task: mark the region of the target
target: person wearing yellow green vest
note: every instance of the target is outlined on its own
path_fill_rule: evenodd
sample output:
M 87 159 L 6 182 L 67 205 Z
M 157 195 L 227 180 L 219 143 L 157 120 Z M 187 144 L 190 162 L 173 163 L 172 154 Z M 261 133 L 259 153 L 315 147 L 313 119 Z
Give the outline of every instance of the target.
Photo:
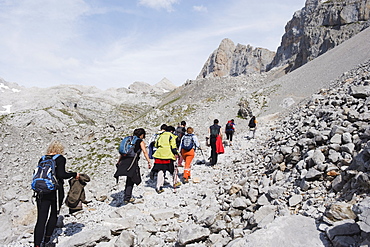
M 176 187 L 182 184 L 176 181 L 179 181 L 177 174 L 174 174 L 175 169 L 174 162 L 179 154 L 177 149 L 176 140 L 177 136 L 172 133 L 176 130 L 173 126 L 167 126 L 166 131 L 159 135 L 157 139 L 155 144 L 154 144 L 157 149 L 153 155 L 154 159 L 154 163 L 153 172 L 157 172 L 157 179 L 156 190 L 158 194 L 164 192 L 163 188 L 164 182 L 164 176 L 166 171 L 169 171 L 171 175 L 175 176 L 174 178 L 174 182 L 173 186 Z

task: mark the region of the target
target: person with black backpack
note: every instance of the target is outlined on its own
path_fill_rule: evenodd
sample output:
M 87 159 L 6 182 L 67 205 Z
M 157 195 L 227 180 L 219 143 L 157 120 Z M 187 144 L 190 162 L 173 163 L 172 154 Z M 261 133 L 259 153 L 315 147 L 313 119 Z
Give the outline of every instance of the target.
M 234 119 L 230 119 L 226 125 L 225 130 L 226 137 L 229 142 L 229 145 L 232 146 L 232 143 L 233 135 L 235 131 L 235 126 Z
M 37 221 L 34 230 L 34 246 L 38 247 L 42 244 L 45 246 L 52 246 L 56 245 L 51 242 L 51 237 L 56 226 L 58 214 L 64 198 L 64 191 L 63 187 L 64 183 L 64 179 L 72 178 L 79 179 L 80 174 L 75 172 L 66 172 L 65 168 L 66 158 L 62 155 L 64 152 L 64 146 L 58 141 L 54 141 L 49 146 L 45 155 L 39 160 L 39 164 L 35 171 L 35 174 L 39 174 L 47 171 L 51 171 L 51 177 L 55 177 L 56 186 L 52 186 L 52 182 L 48 182 L 47 178 L 41 179 L 42 175 L 34 176 L 32 184 L 32 188 L 35 190 L 37 207 Z M 41 182 L 48 185 L 48 186 L 37 185 Z
M 250 132 L 252 132 L 252 137 L 254 140 L 255 136 L 256 128 L 257 121 L 255 116 L 252 116 L 249 122 L 248 127 L 250 128 Z
M 190 173 L 191 167 L 191 163 L 195 155 L 195 151 L 197 147 L 198 148 L 200 149 L 200 145 L 197 136 L 193 134 L 194 131 L 192 127 L 188 127 L 186 131 L 186 133 L 182 138 L 180 144 L 181 155 L 185 161 L 184 173 L 183 174 L 184 182 L 187 183 L 191 175 Z
M 209 127 L 210 141 L 211 150 L 210 165 L 213 166 L 216 164 L 217 164 L 218 156 L 217 150 L 216 147 L 216 142 L 218 135 L 222 140 L 222 127 L 218 125 L 219 121 L 218 119 L 214 119 L 214 123 L 213 125 Z

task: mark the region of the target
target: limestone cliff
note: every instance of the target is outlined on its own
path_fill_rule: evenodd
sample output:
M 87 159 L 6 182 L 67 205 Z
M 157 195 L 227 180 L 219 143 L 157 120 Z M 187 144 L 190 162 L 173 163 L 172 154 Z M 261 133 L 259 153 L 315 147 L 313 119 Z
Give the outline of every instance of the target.
M 234 76 L 256 72 L 261 72 L 265 71 L 267 66 L 272 60 L 275 54 L 275 52 L 270 51 L 266 49 L 260 48 L 254 48 L 248 44 L 247 46 L 239 44 L 235 45 L 230 39 L 224 39 L 216 50 L 211 54 L 197 78 L 197 79 L 204 78 L 213 77 Z
M 236 45 L 229 39 L 224 39 L 218 48 L 211 54 L 197 78 L 198 79 L 211 77 L 235 76 L 257 72 L 269 71 L 273 68 L 281 66 L 287 66 L 286 72 L 291 71 L 314 59 L 324 53 L 352 37 L 360 32 L 370 26 L 370 0 L 307 0 L 304 8 L 294 13 L 293 18 L 287 23 L 281 43 L 276 53 L 262 48 L 254 48 L 248 45 Z
M 285 28 L 285 33 L 282 38 L 281 44 L 277 51 L 277 53 L 271 64 L 268 66 L 268 70 L 278 66 L 288 65 L 287 72 L 295 69 L 310 61 L 352 37 L 366 28 L 370 25 L 370 0 L 331 0 L 327 1 L 317 0 L 307 0 L 303 9 L 294 13 L 293 17 L 287 24 Z

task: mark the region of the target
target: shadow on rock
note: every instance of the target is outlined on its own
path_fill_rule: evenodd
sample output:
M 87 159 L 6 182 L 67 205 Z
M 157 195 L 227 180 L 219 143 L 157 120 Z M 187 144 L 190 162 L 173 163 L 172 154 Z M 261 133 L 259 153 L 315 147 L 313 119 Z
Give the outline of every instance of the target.
M 86 226 L 85 225 L 81 223 L 73 222 L 71 223 L 69 223 L 65 225 L 66 230 L 64 232 L 65 235 L 68 236 L 72 236 L 82 231 L 82 228 Z
M 124 191 L 120 191 L 120 192 L 115 193 L 110 196 L 113 198 L 113 199 L 111 203 L 109 205 L 113 207 L 119 207 L 123 205 L 124 197 Z

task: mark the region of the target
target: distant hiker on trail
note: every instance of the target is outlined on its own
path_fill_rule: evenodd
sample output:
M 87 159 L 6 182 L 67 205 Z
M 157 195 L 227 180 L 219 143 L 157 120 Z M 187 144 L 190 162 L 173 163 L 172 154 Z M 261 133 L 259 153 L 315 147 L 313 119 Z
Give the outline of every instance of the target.
M 47 162 L 53 160 L 52 163 L 55 164 L 55 176 L 57 181 L 57 185 L 55 190 L 39 192 L 36 192 L 37 212 L 37 221 L 34 230 L 34 246 L 41 246 L 41 244 L 47 246 L 49 245 L 54 246 L 51 242 L 51 237 L 56 226 L 58 213 L 63 202 L 64 196 L 64 191 L 63 187 L 64 183 L 64 179 L 72 178 L 73 176 L 77 181 L 81 174 L 74 172 L 66 172 L 65 167 L 66 162 L 66 158 L 63 156 L 64 152 L 64 148 L 62 144 L 58 141 L 53 141 L 48 148 L 45 156 L 43 156 L 39 161 L 40 165 L 43 161 Z
M 158 173 L 157 177 L 157 181 L 156 188 L 157 193 L 161 193 L 164 192 L 163 186 L 164 184 L 164 176 L 167 170 L 173 175 L 173 186 L 174 188 L 181 185 L 181 182 L 179 182 L 178 176 L 175 172 L 177 168 L 175 170 L 174 162 L 179 154 L 177 150 L 176 141 L 177 136 L 172 133 L 176 130 L 173 126 L 167 126 L 166 131 L 159 136 L 155 144 L 155 146 L 157 149 L 153 156 L 155 159 L 154 164 L 153 171 Z
M 190 173 L 191 167 L 191 163 L 195 155 L 195 149 L 198 148 L 200 149 L 200 145 L 197 136 L 193 134 L 194 131 L 192 127 L 188 127 L 186 131 L 186 134 L 182 137 L 180 145 L 181 154 L 185 162 L 184 175 L 183 173 L 184 182 L 187 183 L 191 175 Z
M 221 146 L 222 144 L 222 127 L 218 125 L 219 121 L 218 119 L 215 119 L 213 125 L 209 127 L 210 141 L 211 150 L 210 165 L 213 166 L 216 164 L 217 164 L 218 155 L 216 143 L 218 140 L 218 142 L 221 141 Z
M 134 202 L 136 200 L 132 196 L 132 192 L 134 184 L 139 185 L 141 182 L 140 168 L 138 162 L 139 161 L 141 152 L 143 152 L 144 156 L 147 161 L 149 170 L 151 167 L 151 163 L 146 149 L 146 145 L 144 141 L 146 132 L 143 128 L 134 129 L 133 136 L 130 136 L 129 147 L 125 150 L 120 150 L 120 156 L 117 165 L 117 170 L 114 176 L 117 180 L 119 176 L 127 176 L 126 181 L 124 193 L 124 205 Z M 126 137 L 122 141 L 120 146 L 124 144 Z
M 252 133 L 252 137 L 254 140 L 255 136 L 256 128 L 257 121 L 255 116 L 251 116 L 253 117 L 251 118 L 248 125 L 250 129 L 250 133 Z
M 177 136 L 176 143 L 178 150 L 180 150 L 180 143 L 183 136 L 185 135 L 186 131 L 186 123 L 185 121 L 181 121 L 181 122 L 182 123 L 177 126 L 175 135 Z M 177 165 L 178 167 L 182 167 L 183 158 L 180 154 L 177 159 Z
M 229 145 L 232 146 L 232 143 L 233 135 L 235 131 L 235 126 L 234 119 L 230 119 L 232 120 L 229 120 L 227 124 L 226 123 L 225 132 L 226 136 L 228 141 L 229 141 Z

